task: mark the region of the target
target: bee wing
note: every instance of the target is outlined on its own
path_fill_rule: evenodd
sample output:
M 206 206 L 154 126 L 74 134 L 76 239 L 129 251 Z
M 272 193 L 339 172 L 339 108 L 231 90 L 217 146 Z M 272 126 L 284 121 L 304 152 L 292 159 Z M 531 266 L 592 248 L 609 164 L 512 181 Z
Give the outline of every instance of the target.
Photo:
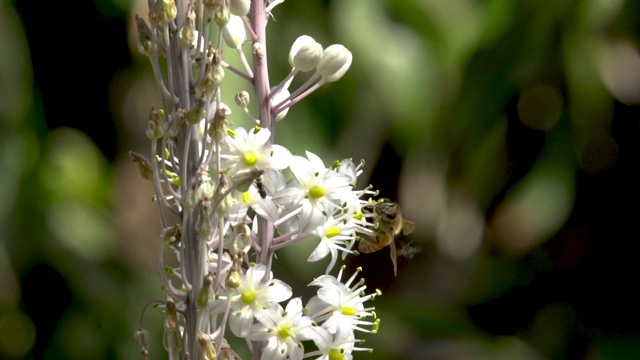
M 416 228 L 415 223 L 409 220 L 404 219 L 403 222 L 403 226 L 402 231 L 403 235 L 408 235 L 414 232 L 415 228 Z
M 359 241 L 358 242 L 358 248 L 359 252 L 364 253 L 371 253 L 376 251 L 380 249 L 381 247 L 376 236 L 375 238 L 367 235 L 362 235 Z
M 396 250 L 395 241 L 391 241 L 390 245 L 389 243 L 390 249 L 390 255 L 393 265 L 394 272 L 394 276 L 397 276 L 397 259 Z

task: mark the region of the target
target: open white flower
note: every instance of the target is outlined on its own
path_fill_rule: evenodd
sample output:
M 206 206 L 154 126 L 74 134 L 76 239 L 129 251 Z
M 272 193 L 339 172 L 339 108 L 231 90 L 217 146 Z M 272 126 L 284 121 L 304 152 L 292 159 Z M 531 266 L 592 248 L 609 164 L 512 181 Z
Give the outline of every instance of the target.
M 270 273 L 267 281 L 263 280 L 266 270 L 266 266 L 259 264 L 251 267 L 247 270 L 242 279 L 240 286 L 232 290 L 230 294 L 232 314 L 229 319 L 229 325 L 234 335 L 241 337 L 247 336 L 254 322 L 255 316 L 275 304 L 291 298 L 292 290 L 290 286 L 279 280 L 273 279 Z
M 224 142 L 226 145 L 226 149 L 222 151 L 221 156 L 223 160 L 223 167 L 229 176 L 254 169 L 264 170 L 269 169 L 282 170 L 288 166 L 291 155 L 289 150 L 279 145 L 273 145 L 269 144 L 269 139 L 271 135 L 269 130 L 256 127 L 247 132 L 244 128 L 237 128 L 224 138 Z
M 307 340 L 312 340 L 317 343 L 325 343 L 331 337 L 326 330 L 314 324 L 311 319 L 303 314 L 302 301 L 298 298 L 294 298 L 289 301 L 284 311 L 280 305 L 276 304 L 264 311 L 256 315 L 258 323 L 254 325 L 249 334 L 247 339 L 266 342 L 260 359 L 285 359 L 298 360 L 303 358 L 304 352 L 302 341 Z
M 298 200 L 303 206 L 310 206 L 316 211 L 330 215 L 340 211 L 342 203 L 350 196 L 351 186 L 349 181 L 349 177 L 327 168 L 319 157 L 311 152 L 306 151 L 307 158 L 299 156 L 292 156 L 291 161 L 290 168 L 295 178 L 291 185 L 298 190 Z
M 318 322 L 324 321 L 322 326 L 332 334 L 337 334 L 341 336 L 352 333 L 356 330 L 364 332 L 376 333 L 379 322 L 379 319 L 372 321 L 365 320 L 366 318 L 375 316 L 373 312 L 374 307 L 365 307 L 364 303 L 378 295 L 378 293 L 363 295 L 366 288 L 362 280 L 352 285 L 352 283 L 360 269 L 353 274 L 351 278 L 344 283 L 340 282 L 343 269 L 341 269 L 337 278 L 330 275 L 324 275 L 317 278 L 308 286 L 319 286 L 316 296 L 311 299 L 307 305 L 311 318 Z M 364 327 L 371 327 L 371 330 Z
M 312 233 L 320 238 L 320 242 L 313 252 L 309 256 L 307 261 L 313 262 L 321 260 L 330 254 L 331 260 L 327 268 L 325 273 L 327 273 L 332 269 L 336 262 L 338 257 L 338 251 L 342 251 L 342 258 L 344 259 L 347 253 L 353 253 L 351 249 L 355 241 L 355 236 L 354 225 L 341 219 L 337 219 L 330 217 L 319 226 Z

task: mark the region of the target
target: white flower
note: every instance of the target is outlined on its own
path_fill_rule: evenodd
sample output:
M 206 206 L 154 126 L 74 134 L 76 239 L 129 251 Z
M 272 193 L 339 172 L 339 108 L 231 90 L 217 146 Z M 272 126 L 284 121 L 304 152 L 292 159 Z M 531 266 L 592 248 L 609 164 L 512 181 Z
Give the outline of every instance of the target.
M 341 210 L 341 205 L 350 194 L 351 188 L 349 181 L 349 177 L 334 171 L 325 167 L 321 159 L 316 155 L 308 151 L 306 151 L 307 158 L 296 156 L 291 157 L 290 168 L 295 178 L 291 185 L 298 189 L 298 200 L 304 206 L 311 206 L 314 210 L 331 215 Z
M 317 353 L 322 355 L 316 359 L 319 360 L 349 360 L 353 358 L 352 351 L 357 350 L 368 350 L 370 349 L 358 348 L 354 346 L 357 341 L 353 335 L 353 333 L 340 333 L 332 336 L 331 341 L 323 342 L 316 342 L 318 349 Z
M 303 358 L 304 353 L 302 341 L 307 340 L 312 340 L 317 343 L 324 343 L 331 337 L 326 330 L 314 324 L 311 319 L 303 314 L 302 303 L 299 297 L 290 300 L 285 310 L 279 305 L 275 304 L 270 308 L 256 315 L 256 318 L 259 323 L 255 324 L 247 337 L 250 340 L 266 342 L 262 352 L 261 359 L 285 359 L 298 360 Z
M 249 268 L 244 275 L 240 286 L 230 291 L 231 306 L 232 314 L 229 319 L 229 325 L 234 335 L 241 337 L 247 336 L 254 322 L 255 316 L 275 304 L 291 298 L 292 292 L 291 287 L 280 280 L 272 279 L 272 274 L 269 274 L 268 280 L 263 280 L 266 270 L 266 266 L 259 264 Z
M 279 145 L 270 145 L 269 141 L 271 134 L 269 130 L 255 127 L 249 132 L 243 128 L 236 128 L 231 134 L 226 136 L 224 140 L 227 147 L 221 154 L 223 161 L 223 167 L 229 176 L 254 169 L 264 170 L 269 169 L 281 170 L 287 167 L 291 156 L 289 150 Z
M 311 299 L 307 306 L 311 315 L 312 319 L 318 322 L 324 321 L 322 326 L 334 335 L 346 336 L 356 330 L 366 332 L 377 332 L 377 328 L 379 323 L 379 318 L 371 322 L 363 319 L 373 316 L 374 307 L 365 307 L 364 303 L 378 295 L 378 293 L 364 295 L 365 286 L 362 280 L 352 286 L 351 284 L 361 269 L 357 270 L 349 280 L 344 283 L 340 282 L 343 269 L 341 269 L 337 278 L 329 275 L 323 275 L 315 279 L 309 286 L 319 286 L 316 296 Z M 371 330 L 364 328 L 363 326 L 371 327 Z
M 338 251 L 343 251 L 342 258 L 344 259 L 347 253 L 353 253 L 351 249 L 355 241 L 355 233 L 353 224 L 340 219 L 336 219 L 330 217 L 319 226 L 312 233 L 320 238 L 320 242 L 313 252 L 309 256 L 307 261 L 313 262 L 318 261 L 324 258 L 331 253 L 331 260 L 326 270 L 326 274 L 332 269 L 336 262 L 338 255 Z

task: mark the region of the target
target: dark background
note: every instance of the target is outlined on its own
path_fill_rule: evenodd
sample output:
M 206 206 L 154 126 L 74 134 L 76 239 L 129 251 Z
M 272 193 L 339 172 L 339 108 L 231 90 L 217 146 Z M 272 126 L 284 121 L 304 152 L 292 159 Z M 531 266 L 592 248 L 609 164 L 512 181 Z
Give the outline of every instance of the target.
M 400 242 L 420 249 L 412 259 L 400 258 L 398 277 L 394 279 L 387 249 L 349 261 L 349 267 L 362 266 L 369 290 L 381 289 L 384 295 L 374 302 L 382 321 L 379 334 L 365 336 L 375 358 L 438 359 L 634 359 L 640 357 L 639 296 L 637 291 L 640 189 L 640 55 L 638 51 L 640 3 L 636 1 L 392 1 L 288 1 L 278 7 L 269 26 L 272 83 L 286 74 L 288 47 L 298 35 L 309 34 L 324 45 L 341 42 L 354 53 L 354 62 L 346 77 L 321 89 L 291 111 L 276 138 L 298 155 L 308 148 L 326 159 L 350 157 L 367 161 L 362 187 L 371 182 L 383 196 L 400 202 L 418 230 Z M 64 3 L 15 0 L 2 3 L 0 10 L 0 88 L 0 166 L 5 169 L 0 189 L 0 358 L 128 359 L 137 357 L 134 335 L 145 302 L 162 297 L 155 259 L 159 233 L 148 184 L 142 182 L 125 156 L 129 149 L 147 151 L 142 130 L 150 104 L 157 100 L 149 63 L 136 50 L 130 32 L 134 13 L 145 14 L 144 2 L 72 1 Z M 299 263 L 310 251 L 302 246 L 283 253 L 279 269 L 288 283 L 305 286 L 320 268 Z M 149 311 L 144 321 L 153 336 L 152 358 L 162 358 L 160 313 Z

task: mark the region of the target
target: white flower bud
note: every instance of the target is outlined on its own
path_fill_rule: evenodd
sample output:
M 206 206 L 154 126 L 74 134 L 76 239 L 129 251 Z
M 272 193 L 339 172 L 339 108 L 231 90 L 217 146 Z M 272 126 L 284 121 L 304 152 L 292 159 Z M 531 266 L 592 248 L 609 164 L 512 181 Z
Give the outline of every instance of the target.
M 291 47 L 289 55 L 289 62 L 292 67 L 295 67 L 294 58 L 295 56 L 302 47 L 307 44 L 311 44 L 318 43 L 311 37 L 306 35 L 302 35 L 295 40 Z
M 251 2 L 250 0 L 231 0 L 230 5 L 231 14 L 239 16 L 243 16 L 247 14 L 250 8 Z
M 224 26 L 223 31 L 223 37 L 226 44 L 231 48 L 235 49 L 239 49 L 245 41 L 247 37 L 246 30 L 242 18 L 238 16 L 232 15 L 230 18 L 228 23 Z
M 347 48 L 339 44 L 335 44 L 325 48 L 323 56 L 317 67 L 317 73 L 322 76 L 323 81 L 328 82 L 333 82 L 339 80 L 346 72 L 350 66 L 352 61 L 352 54 Z
M 273 95 L 272 100 L 272 105 L 276 105 L 278 104 L 287 98 L 291 95 L 289 91 L 285 88 L 283 88 Z M 276 115 L 276 119 L 275 119 L 277 122 L 282 120 L 287 114 L 289 109 L 287 107 L 286 109 Z M 284 104 L 285 106 L 291 101 L 286 101 L 288 102 Z
M 323 56 L 323 48 L 319 43 L 315 42 L 316 43 L 308 43 L 303 45 L 295 55 L 293 60 L 294 66 L 296 69 L 302 72 L 312 71 L 319 63 Z

